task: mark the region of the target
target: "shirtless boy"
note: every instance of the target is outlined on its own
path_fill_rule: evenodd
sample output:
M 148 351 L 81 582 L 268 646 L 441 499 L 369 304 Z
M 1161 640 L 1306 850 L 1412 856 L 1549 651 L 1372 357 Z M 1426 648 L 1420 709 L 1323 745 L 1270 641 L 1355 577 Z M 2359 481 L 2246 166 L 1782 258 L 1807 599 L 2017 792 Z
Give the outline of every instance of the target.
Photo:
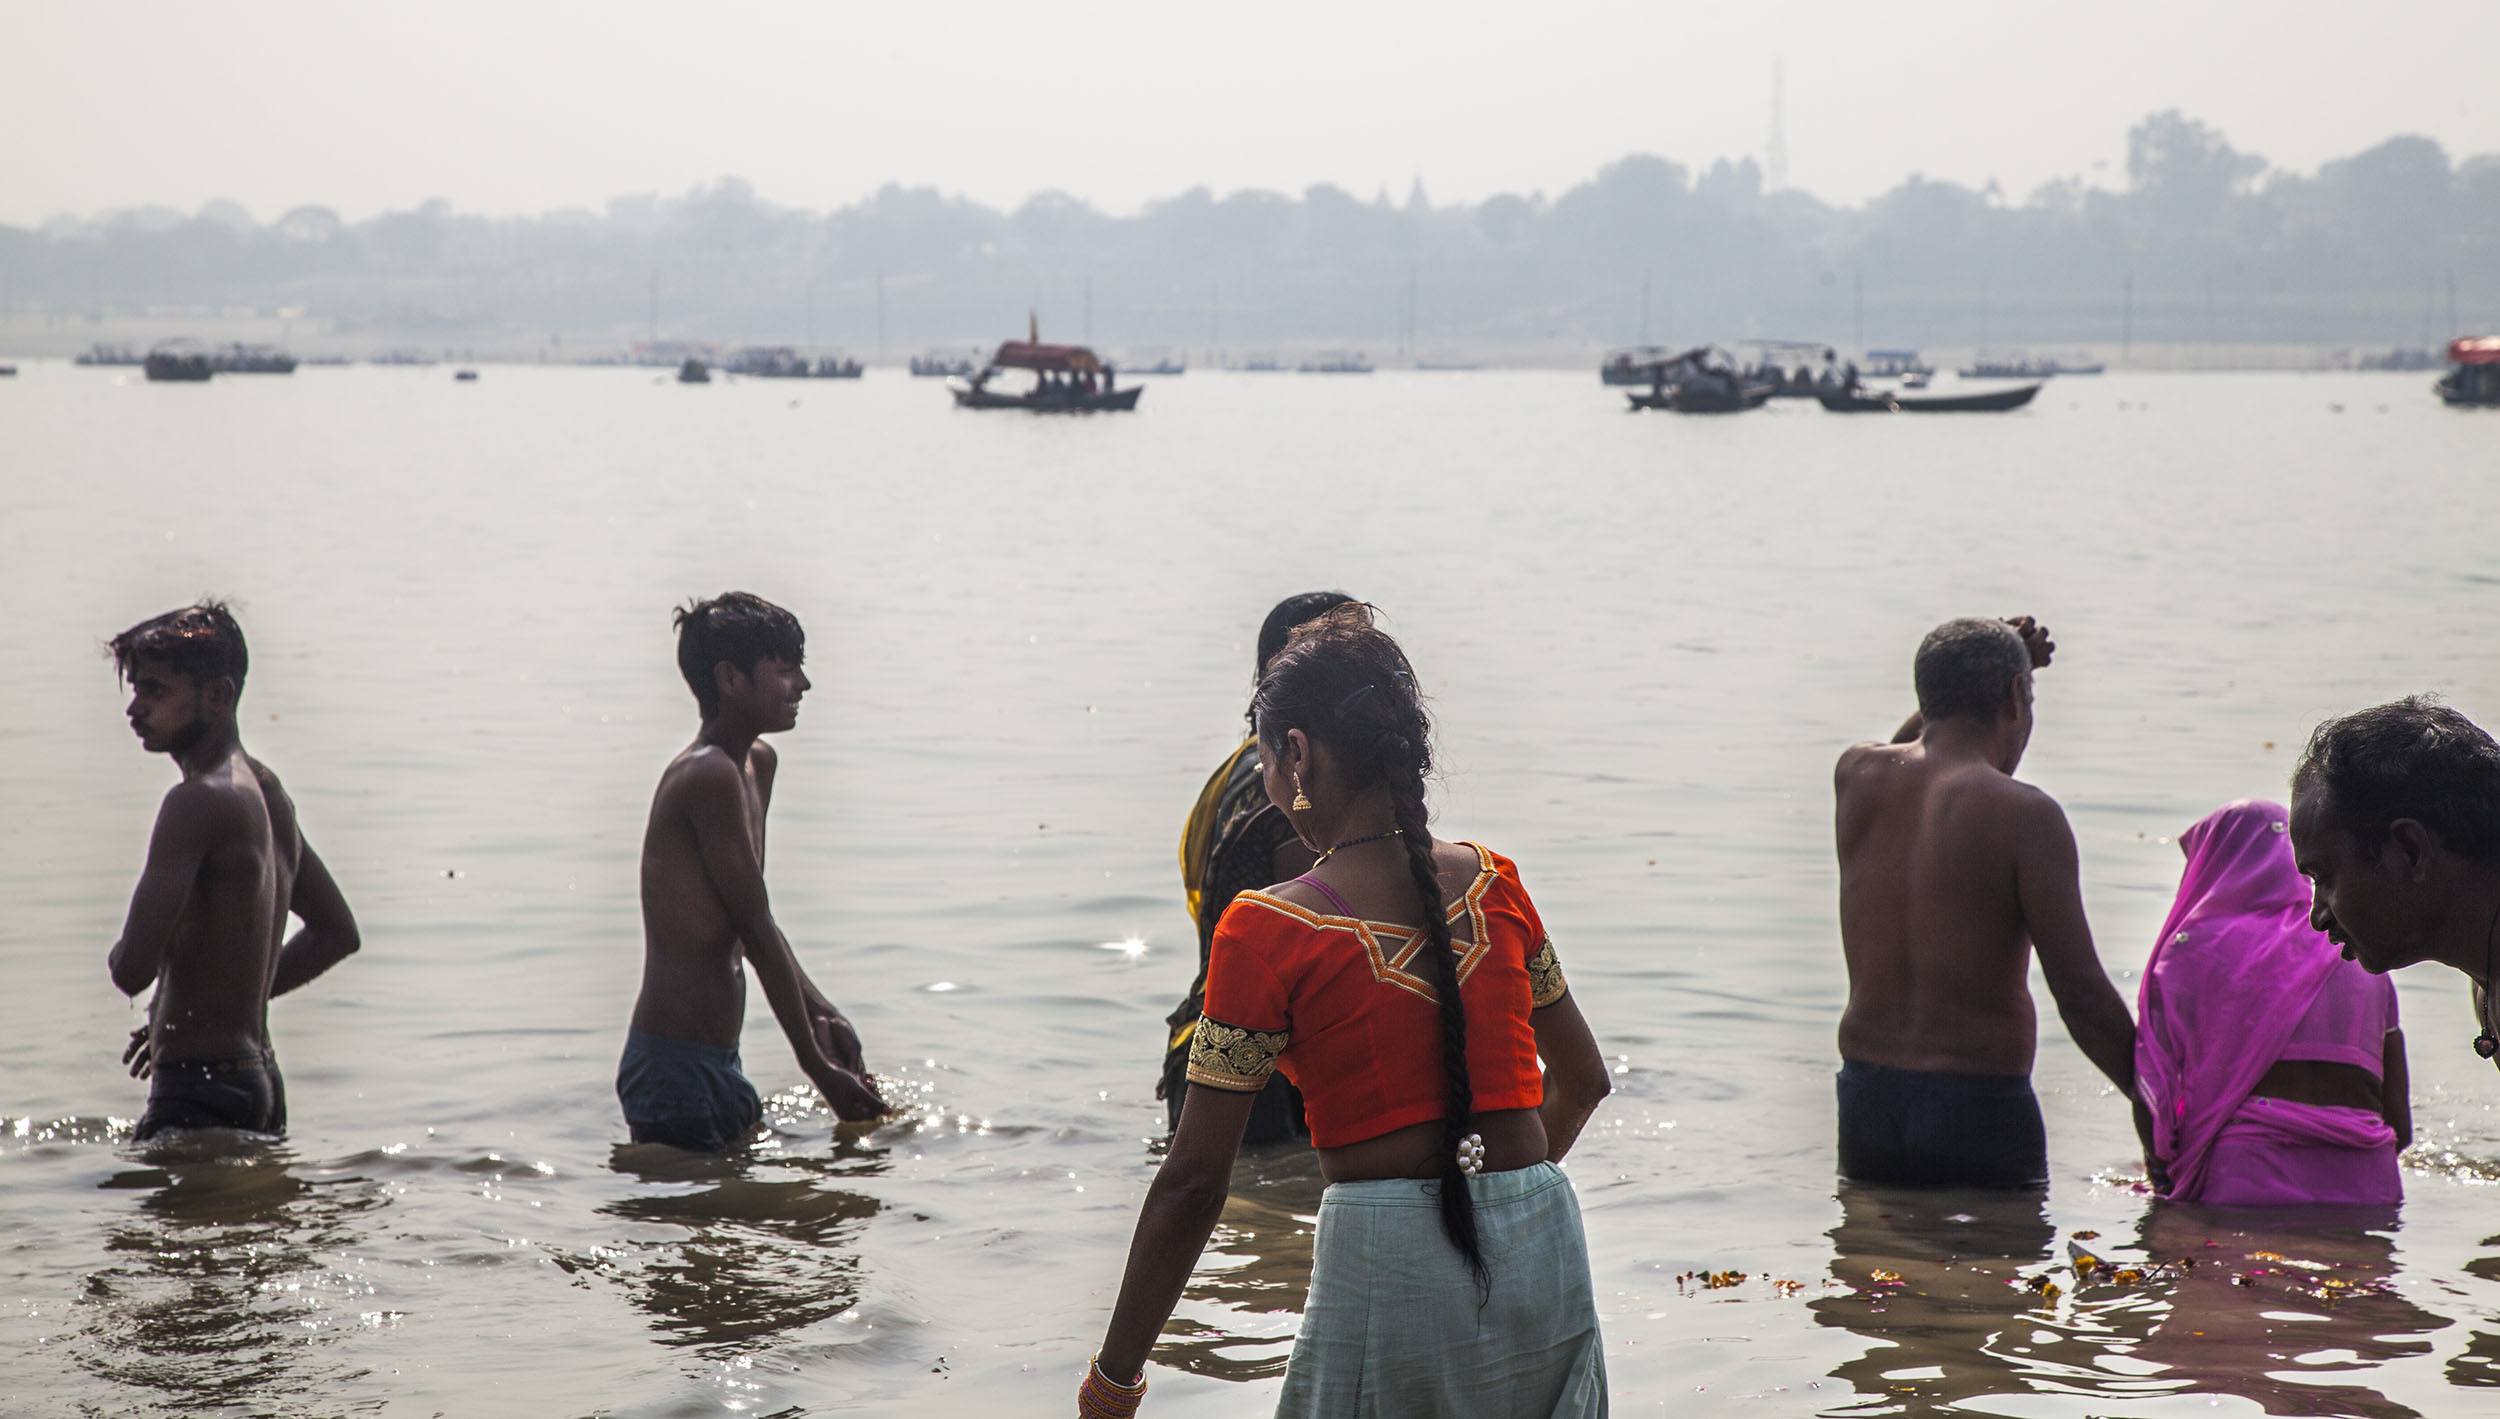
M 773 915 L 763 880 L 765 828 L 777 764 L 776 751 L 759 736 L 793 728 L 809 680 L 801 668 L 805 635 L 792 613 L 748 593 L 730 592 L 676 612 L 679 665 L 703 716 L 696 738 L 664 769 L 648 820 L 640 867 L 645 943 L 643 980 L 618 1074 L 617 1089 L 633 1140 L 721 1153 L 749 1142 L 762 1118 L 761 1101 L 740 1067 L 739 1042 L 745 1011 L 745 965 L 751 963 L 800 1067 L 841 1119 L 862 1121 L 883 1115 L 886 1106 L 866 1076 L 857 1034 L 807 977 Z
M 359 948 L 357 923 L 325 865 L 299 831 L 295 807 L 275 773 L 243 751 L 235 711 L 249 662 L 244 637 L 225 606 L 209 601 L 156 617 L 115 636 L 108 645 L 132 694 L 125 714 L 145 749 L 171 756 L 182 776 L 162 802 L 122 935 L 109 954 L 110 979 L 128 996 L 155 987 L 147 1025 L 134 1032 L 123 1056 L 134 1078 L 151 1078 L 150 1098 L 134 1135 L 143 1141 L 171 1128 L 224 1128 L 279 1136 L 287 1123 L 284 1090 L 268 1031 L 268 1001 L 314 979 Z M 290 912 L 305 924 L 292 938 L 283 938 Z
M 1913 666 L 1919 709 L 1888 744 L 1859 744 L 1843 753 L 1835 775 L 1841 928 L 1851 993 L 1839 1029 L 1839 1163 L 1844 1177 L 1869 1183 L 2036 1187 L 2046 1181 L 2044 1125 L 2030 1082 L 2037 1037 L 2027 966 L 2035 950 L 2061 1017 L 2088 1059 L 2132 1099 L 2134 1022 L 2098 960 L 2082 907 L 2075 840 L 2060 806 L 2047 794 L 2013 778 L 2033 728 L 2033 671 L 2048 664 L 2054 647 L 2046 629 L 2026 618 L 1947 621 L 1923 640 Z

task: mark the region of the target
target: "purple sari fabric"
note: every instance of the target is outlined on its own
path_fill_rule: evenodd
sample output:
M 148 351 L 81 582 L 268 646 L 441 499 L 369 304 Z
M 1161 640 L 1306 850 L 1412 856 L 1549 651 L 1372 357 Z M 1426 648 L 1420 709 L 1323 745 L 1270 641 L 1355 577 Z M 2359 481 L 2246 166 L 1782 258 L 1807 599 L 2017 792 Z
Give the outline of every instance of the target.
M 2168 1162 L 2172 1199 L 2241 1203 L 2388 1200 L 2374 1195 L 2394 1185 L 2393 1131 L 2374 1114 L 2250 1097 L 2342 964 L 2337 948 L 2309 925 L 2310 891 L 2293 864 L 2282 806 L 2244 799 L 2217 810 L 2180 836 L 2188 866 L 2141 982 L 2136 1056 L 2139 1090 L 2152 1116 L 2155 1152 Z M 2359 1166 L 2369 1177 L 2347 1177 Z

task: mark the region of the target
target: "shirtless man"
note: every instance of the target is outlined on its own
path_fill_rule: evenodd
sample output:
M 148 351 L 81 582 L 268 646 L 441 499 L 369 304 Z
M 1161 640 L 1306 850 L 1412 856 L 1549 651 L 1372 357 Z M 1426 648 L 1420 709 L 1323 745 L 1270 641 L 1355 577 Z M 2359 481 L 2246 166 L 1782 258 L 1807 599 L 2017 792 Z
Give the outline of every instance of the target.
M 2075 840 L 2060 806 L 2045 793 L 2012 778 L 2033 729 L 2033 670 L 2048 665 L 2054 646 L 2045 628 L 2025 618 L 1947 621 L 1923 640 L 1913 666 L 1919 708 L 1888 744 L 1861 744 L 1844 751 L 1835 774 L 1841 927 L 1851 994 L 1839 1028 L 1839 1163 L 1845 1177 L 1867 1183 L 2034 1187 L 2046 1183 L 2045 1128 L 2029 1081 L 2037 1039 L 2027 966 L 2035 949 L 2065 1026 L 2092 1062 L 2132 1099 L 2134 1022 L 2098 961 L 2082 907 Z
M 750 594 L 731 592 L 677 612 L 678 663 L 702 714 L 698 735 L 663 771 L 647 825 L 640 868 L 645 947 L 643 980 L 618 1074 L 617 1089 L 633 1140 L 721 1153 L 749 1142 L 762 1118 L 761 1100 L 742 1071 L 738 1045 L 745 1014 L 745 964 L 751 962 L 801 1068 L 842 1120 L 881 1117 L 886 1107 L 865 1073 L 859 1042 L 851 1024 L 810 982 L 772 914 L 763 879 L 765 826 L 777 764 L 776 751 L 759 736 L 795 727 L 800 699 L 811 683 L 803 671 L 804 632 L 790 612 Z
M 274 772 L 244 752 L 235 711 L 249 663 L 243 633 L 224 605 L 209 601 L 141 622 L 110 641 L 120 677 L 131 689 L 127 718 L 146 750 L 171 755 L 182 776 L 160 805 L 143 872 L 109 963 L 112 982 L 130 997 L 155 986 L 147 1025 L 134 1032 L 123 1056 L 134 1078 L 151 1078 L 150 1099 L 133 1136 L 144 1141 L 168 1129 L 216 1127 L 280 1136 L 286 1124 L 285 1092 L 268 1031 L 268 1001 L 314 979 L 359 948 L 357 923 L 326 867 L 299 830 L 295 807 Z M 283 936 L 291 912 L 305 924 L 291 939 Z

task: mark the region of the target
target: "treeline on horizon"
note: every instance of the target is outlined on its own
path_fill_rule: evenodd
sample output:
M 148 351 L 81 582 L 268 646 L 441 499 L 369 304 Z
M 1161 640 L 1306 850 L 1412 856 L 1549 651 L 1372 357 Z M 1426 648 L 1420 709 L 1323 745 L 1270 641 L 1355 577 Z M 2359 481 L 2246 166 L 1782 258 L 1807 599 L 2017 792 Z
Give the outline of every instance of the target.
M 527 218 L 462 215 L 441 199 L 351 224 L 324 207 L 299 207 L 265 224 L 223 201 L 190 216 L 159 208 L 0 230 L 0 304 L 59 331 L 91 317 L 170 308 L 299 308 L 345 335 L 481 340 L 589 355 L 643 337 L 876 348 L 982 343 L 1020 332 L 1032 308 L 1047 338 L 1190 348 L 1329 344 L 1420 351 L 1778 337 L 1870 344 L 2277 342 L 2398 345 L 2445 339 L 2452 321 L 2500 325 L 2500 153 L 2454 161 L 2431 139 L 2400 135 L 2304 174 L 2280 170 L 2174 109 L 2130 129 L 2124 189 L 2055 180 L 2021 199 L 1914 175 L 1861 207 L 1837 207 L 1799 190 L 1768 191 L 1750 158 L 1695 170 L 1654 155 L 1629 155 L 1557 197 L 1500 195 L 1475 204 L 1432 205 L 1420 182 L 1402 203 L 1318 185 L 1301 193 L 1189 191 L 1120 218 L 1061 193 L 1041 193 L 1010 212 L 899 184 L 827 214 L 774 205 L 734 177 L 674 197 L 638 196 Z

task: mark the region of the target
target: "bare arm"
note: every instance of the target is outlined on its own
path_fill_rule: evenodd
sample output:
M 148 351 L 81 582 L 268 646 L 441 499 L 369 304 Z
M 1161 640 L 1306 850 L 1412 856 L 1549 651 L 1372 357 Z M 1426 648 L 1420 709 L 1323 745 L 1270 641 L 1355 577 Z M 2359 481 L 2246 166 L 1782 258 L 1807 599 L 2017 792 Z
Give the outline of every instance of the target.
M 145 866 L 133 896 L 122 933 L 107 957 L 111 980 L 125 995 L 136 996 L 155 982 L 213 840 L 218 814 L 217 792 L 197 783 L 180 783 L 165 796 L 152 832 Z
M 360 936 L 353 914 L 326 866 L 308 841 L 303 841 L 289 911 L 305 923 L 281 948 L 271 989 L 272 996 L 283 995 L 311 981 L 360 948 Z
M 2124 1001 L 2099 962 L 2082 905 L 2078 856 L 2071 828 L 2060 808 L 2047 795 L 2028 790 L 2016 814 L 2015 843 L 2018 900 L 2021 914 L 2062 1020 L 2084 1054 L 2130 1099 L 2135 1094 L 2134 1023 Z
M 1611 1092 L 1611 1077 L 1602 1054 L 1574 998 L 1567 990 L 1559 999 L 1534 1011 L 1530 1017 L 1539 1055 L 1545 1061 L 1544 1100 L 1539 1110 L 1548 1141 L 1547 1162 L 1561 1163 L 1600 1102 Z
M 2389 1030 L 2384 1037 L 2381 1113 L 2395 1134 L 2399 1152 L 2409 1149 L 2413 1141 L 2413 1123 L 2410 1102 L 2409 1067 L 2403 1033 L 2400 1028 Z
M 1180 1298 L 1228 1198 L 1233 1165 L 1257 1093 L 1195 1086 L 1189 1088 L 1169 1151 L 1147 1192 L 1133 1237 L 1118 1298 L 1100 1350 L 1099 1366 L 1107 1375 L 1124 1383 L 1141 1374 L 1153 1344 Z
M 759 857 L 747 827 L 742 774 L 725 759 L 695 768 L 686 787 L 686 809 L 707 879 L 718 896 L 800 1066 L 841 1119 L 857 1121 L 882 1116 L 884 1102 L 860 1076 L 831 1058 L 818 1032 L 808 999 L 811 989 L 771 911 Z

